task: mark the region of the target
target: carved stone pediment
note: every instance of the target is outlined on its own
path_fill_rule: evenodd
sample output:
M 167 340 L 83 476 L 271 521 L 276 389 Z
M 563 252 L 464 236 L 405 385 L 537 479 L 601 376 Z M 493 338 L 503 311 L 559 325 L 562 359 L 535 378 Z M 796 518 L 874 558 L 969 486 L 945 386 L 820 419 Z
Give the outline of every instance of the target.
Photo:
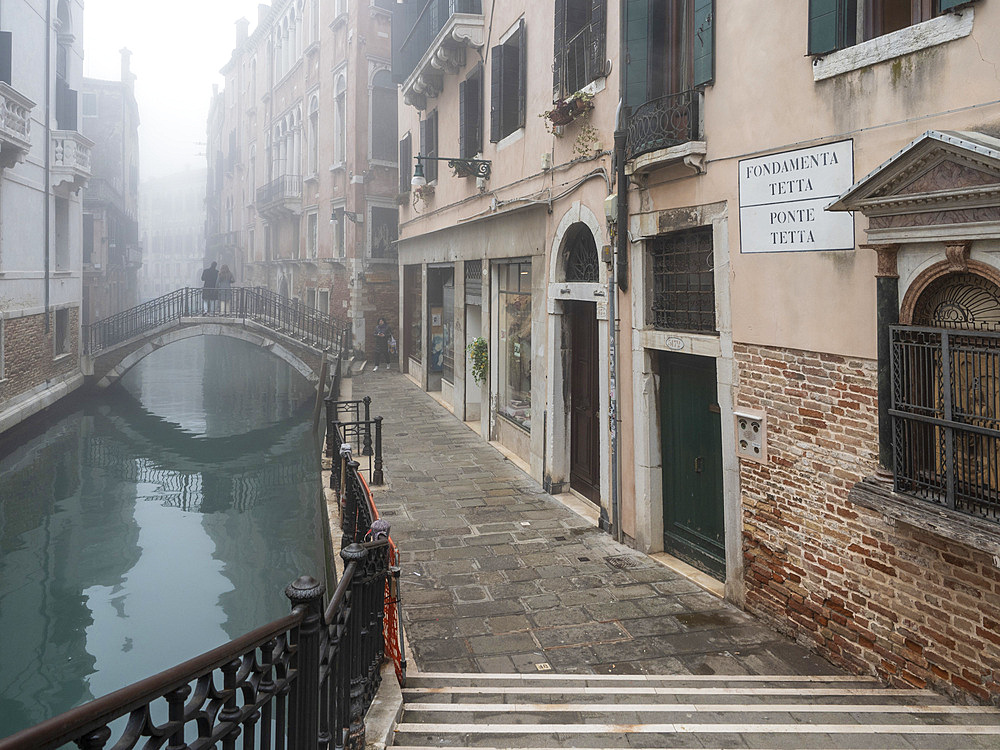
M 869 217 L 868 238 L 870 242 L 913 242 L 931 240 L 967 240 L 1000 237 L 1000 140 L 980 133 L 951 131 L 928 131 L 858 182 L 827 209 L 859 211 Z

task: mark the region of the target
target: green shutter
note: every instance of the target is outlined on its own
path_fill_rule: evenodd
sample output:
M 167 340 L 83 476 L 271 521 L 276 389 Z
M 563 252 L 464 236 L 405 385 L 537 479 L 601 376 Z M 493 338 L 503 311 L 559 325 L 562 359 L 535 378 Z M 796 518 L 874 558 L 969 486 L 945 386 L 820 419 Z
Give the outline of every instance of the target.
M 808 54 L 813 55 L 824 54 L 839 49 L 838 30 L 840 26 L 840 15 L 841 9 L 839 0 L 809 0 Z
M 938 0 L 939 6 L 938 10 L 943 13 L 956 7 L 970 2 L 970 0 Z
M 518 127 L 523 128 L 526 124 L 526 99 L 527 77 L 527 66 L 526 62 L 527 54 L 526 32 L 525 21 L 523 16 L 519 22 L 518 43 L 519 62 L 518 67 L 518 97 L 517 101 L 518 111 Z
M 490 141 L 496 143 L 502 139 L 501 124 L 502 74 L 504 65 L 503 60 L 504 45 L 497 45 L 491 49 L 491 102 L 490 125 L 491 132 Z
M 699 86 L 712 82 L 714 78 L 714 0 L 695 0 L 694 7 L 694 30 L 692 42 L 693 46 L 694 86 Z
M 467 96 L 466 92 L 468 80 L 459 82 L 459 156 L 463 158 L 470 158 L 467 152 L 468 146 L 468 142 L 466 130 L 468 120 L 468 116 L 466 111 L 468 104 Z
M 626 0 L 626 17 L 624 22 L 626 50 L 626 88 L 625 95 L 626 105 L 634 107 L 642 104 L 647 100 L 649 13 L 648 4 L 651 0 Z
M 590 28 L 590 44 L 589 53 L 590 57 L 589 80 L 595 80 L 605 74 L 606 66 L 606 15 L 605 10 L 606 0 L 592 0 Z

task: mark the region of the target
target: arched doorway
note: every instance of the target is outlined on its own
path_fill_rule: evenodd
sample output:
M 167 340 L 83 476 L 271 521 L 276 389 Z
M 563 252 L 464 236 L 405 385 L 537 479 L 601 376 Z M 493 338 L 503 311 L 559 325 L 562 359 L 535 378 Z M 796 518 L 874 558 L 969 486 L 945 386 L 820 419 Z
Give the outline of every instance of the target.
M 570 479 L 570 488 L 594 503 L 600 504 L 601 467 L 600 462 L 600 380 L 597 307 L 594 301 L 570 300 L 565 303 L 565 324 L 564 337 L 567 342 L 568 388 Z M 566 235 L 564 250 L 565 263 L 564 267 L 565 281 L 571 283 L 597 283 L 599 279 L 599 259 L 596 243 L 589 227 L 581 222 L 571 226 Z

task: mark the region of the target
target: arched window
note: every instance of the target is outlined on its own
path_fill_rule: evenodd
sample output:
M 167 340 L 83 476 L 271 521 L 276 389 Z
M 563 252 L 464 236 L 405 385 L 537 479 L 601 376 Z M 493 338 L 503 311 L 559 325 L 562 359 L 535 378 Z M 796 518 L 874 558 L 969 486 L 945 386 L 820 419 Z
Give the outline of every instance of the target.
M 308 145 L 308 174 L 312 175 L 318 173 L 318 144 L 319 140 L 318 127 L 319 103 L 318 96 L 314 95 L 311 99 L 309 104 Z
M 397 92 L 388 70 L 379 70 L 372 79 L 370 123 L 370 142 L 371 158 L 382 161 L 395 162 L 397 157 Z
M 577 223 L 570 227 L 566 235 L 565 254 L 565 279 L 569 282 L 599 282 L 599 261 L 597 247 L 593 236 L 587 224 Z
M 346 79 L 345 74 L 339 74 L 336 79 L 334 91 L 334 161 L 339 164 L 346 162 L 346 132 L 347 128 Z

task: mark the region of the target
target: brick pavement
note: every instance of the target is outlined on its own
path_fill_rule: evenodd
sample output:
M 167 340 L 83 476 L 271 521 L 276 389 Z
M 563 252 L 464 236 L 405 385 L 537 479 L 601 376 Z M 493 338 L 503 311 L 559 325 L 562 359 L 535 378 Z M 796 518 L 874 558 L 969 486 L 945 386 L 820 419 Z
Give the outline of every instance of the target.
M 618 543 L 551 497 L 532 479 L 401 374 L 383 371 L 354 377 L 353 397 L 372 396 L 374 416 L 385 417 L 383 435 L 387 488 L 376 490 L 376 501 L 401 550 L 404 627 L 417 668 L 423 671 L 496 672 L 535 672 L 541 663 L 558 672 L 693 674 L 837 674 L 836 668 L 765 626 L 750 615 L 709 593 L 647 556 Z

